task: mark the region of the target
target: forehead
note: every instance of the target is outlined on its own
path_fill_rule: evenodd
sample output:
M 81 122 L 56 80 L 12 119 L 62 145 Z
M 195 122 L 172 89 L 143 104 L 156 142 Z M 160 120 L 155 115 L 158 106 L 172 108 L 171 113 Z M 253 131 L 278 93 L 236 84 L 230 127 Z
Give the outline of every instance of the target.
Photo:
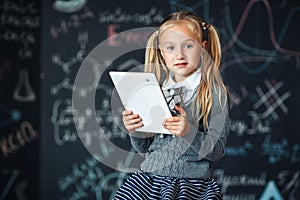
M 193 32 L 189 26 L 188 27 L 188 22 L 185 21 L 187 20 L 182 20 L 169 26 L 162 32 L 159 38 L 161 42 L 178 42 L 182 40 L 189 40 L 189 39 L 193 40 L 198 41 L 198 39 L 194 31 Z

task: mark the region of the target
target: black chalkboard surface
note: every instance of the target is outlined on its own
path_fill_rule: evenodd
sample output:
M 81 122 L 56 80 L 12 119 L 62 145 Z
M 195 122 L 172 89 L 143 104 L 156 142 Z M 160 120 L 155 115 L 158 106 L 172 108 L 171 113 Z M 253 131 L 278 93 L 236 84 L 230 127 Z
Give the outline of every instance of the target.
M 1 90 L 0 106 L 0 199 L 38 199 L 39 156 L 39 142 L 40 138 L 39 109 L 40 102 L 39 95 L 39 71 L 40 69 L 39 56 L 41 16 L 40 2 L 34 0 L 23 2 L 6 0 L 0 2 L 0 46 L 1 50 L 0 59 L 0 92 Z
M 0 200 L 13 199 L 73 199 L 111 199 L 117 189 L 130 172 L 136 170 L 143 158 L 136 154 L 120 121 L 121 109 L 119 99 L 108 75 L 109 70 L 141 70 L 144 59 L 144 49 L 148 36 L 168 13 L 184 9 L 196 12 L 206 21 L 215 25 L 220 35 L 222 46 L 222 62 L 220 68 L 225 83 L 229 90 L 231 99 L 230 122 L 230 134 L 224 159 L 214 163 L 213 174 L 221 185 L 224 199 L 297 200 L 300 195 L 300 137 L 297 131 L 299 127 L 299 61 L 300 53 L 298 35 L 299 35 L 300 5 L 297 1 L 290 0 L 282 1 L 236 1 L 198 0 L 186 1 L 180 0 L 100 1 L 77 0 L 29 1 L 17 1 L 5 0 L 0 3 L 0 92 Z
M 150 34 L 163 18 L 165 14 L 166 3 L 147 1 L 121 3 L 116 1 L 102 3 L 89 1 L 80 10 L 71 13 L 53 8 L 53 2 L 44 2 L 43 7 L 43 18 L 49 19 L 43 23 L 42 35 L 48 36 L 43 38 L 42 67 L 43 80 L 41 85 L 43 102 L 42 107 L 42 132 L 46 131 L 41 140 L 41 182 L 46 183 L 41 186 L 41 199 L 111 199 L 115 191 L 128 174 L 126 172 L 115 170 L 125 167 L 136 167 L 131 156 L 135 155 L 133 160 L 141 160 L 140 156 L 136 155 L 130 145 L 128 136 L 122 128 L 117 125 L 114 112 L 120 113 L 122 108 L 112 110 L 112 97 L 115 93 L 111 80 L 108 75 L 109 69 L 121 70 L 125 71 L 142 64 L 145 44 Z M 131 47 L 130 51 L 119 52 L 119 57 L 117 52 L 126 46 Z M 151 27 L 145 30 L 127 31 L 139 27 Z M 93 149 L 98 149 L 101 157 L 97 159 Z M 98 124 L 99 128 L 92 128 L 93 124 Z M 79 76 L 84 76 L 81 80 L 77 80 Z M 110 139 L 108 143 L 104 136 Z M 115 154 L 118 158 L 114 161 Z M 100 54 L 96 54 L 99 49 Z

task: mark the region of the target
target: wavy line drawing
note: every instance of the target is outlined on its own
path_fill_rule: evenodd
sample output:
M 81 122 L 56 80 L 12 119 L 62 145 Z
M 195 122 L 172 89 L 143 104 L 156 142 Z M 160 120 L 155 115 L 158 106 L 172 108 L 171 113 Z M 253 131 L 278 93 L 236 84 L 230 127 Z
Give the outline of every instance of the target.
M 284 50 L 286 54 L 280 56 L 284 58 L 287 56 L 295 56 L 288 54 L 290 50 L 286 50 L 279 46 L 283 39 L 286 34 L 290 22 L 296 11 L 300 11 L 300 7 L 293 8 L 291 12 L 289 12 L 288 16 L 285 21 L 284 26 L 280 29 L 282 30 L 278 37 L 278 41 L 276 41 L 274 31 L 273 20 L 273 16 L 271 8 L 268 2 L 264 0 L 251 0 L 247 5 L 239 22 L 235 31 L 234 32 L 231 20 L 231 15 L 229 9 L 229 5 L 225 6 L 225 12 L 226 26 L 230 33 L 231 38 L 227 44 L 222 48 L 223 54 L 230 49 L 232 50 L 230 54 L 234 57 L 234 60 L 238 63 L 242 70 L 249 74 L 258 74 L 268 68 L 271 64 L 275 62 L 278 57 L 276 54 L 280 53 L 284 53 L 283 51 L 279 52 L 280 48 Z M 273 39 L 272 45 L 277 47 L 277 49 L 271 50 L 265 50 L 252 47 L 239 40 L 238 36 L 239 36 L 251 9 L 255 3 L 260 3 L 258 2 L 263 2 L 268 11 L 269 27 L 269 33 Z M 254 68 L 246 65 L 244 61 L 241 56 L 236 49 L 235 43 L 240 47 L 246 51 L 257 55 L 268 56 L 263 60 L 263 64 L 259 65 Z M 228 67 L 225 61 L 222 68 L 226 68 Z M 300 52 L 294 52 L 294 54 L 300 54 Z M 246 62 L 251 62 L 247 58 Z M 233 65 L 232 61 L 230 65 Z M 298 57 L 295 57 L 296 60 Z M 256 62 L 258 61 L 256 58 Z
M 232 47 L 234 43 L 238 43 L 242 47 L 246 47 L 253 50 L 253 48 L 241 42 L 241 41 L 237 39 L 241 32 L 250 11 L 254 5 L 256 3 L 261 2 L 264 4 L 267 11 L 268 18 L 269 24 L 269 33 L 271 41 L 275 49 L 280 53 L 289 55 L 294 56 L 300 56 L 300 51 L 294 51 L 286 49 L 280 46 L 281 41 L 286 32 L 288 24 L 290 24 L 287 22 L 290 22 L 292 17 L 296 11 L 300 11 L 300 7 L 294 8 L 292 9 L 287 18 L 283 28 L 282 27 L 283 32 L 280 33 L 280 36 L 278 42 L 275 37 L 274 26 L 273 16 L 271 7 L 268 1 L 266 0 L 250 0 L 246 7 L 242 16 L 238 24 L 236 29 L 232 35 L 232 37 L 228 43 L 223 47 L 222 51 L 225 52 Z M 274 51 L 262 51 L 264 55 L 265 53 L 269 54 L 273 52 Z M 257 49 L 255 49 L 255 54 L 257 51 Z M 228 7 L 226 11 L 228 12 Z
M 241 65 L 242 69 L 246 72 L 250 74 L 259 73 L 264 70 L 267 66 L 266 67 L 264 66 L 253 69 L 249 67 L 248 67 L 243 63 L 263 62 L 268 61 L 267 64 L 271 65 L 269 64 L 275 63 L 280 60 L 279 59 L 279 58 L 272 56 L 259 56 L 253 55 L 255 56 L 243 55 L 238 55 L 238 53 L 234 53 L 235 56 L 232 58 L 226 60 L 226 62 L 222 63 L 221 67 L 220 68 L 222 73 L 225 69 L 226 69 L 237 64 Z

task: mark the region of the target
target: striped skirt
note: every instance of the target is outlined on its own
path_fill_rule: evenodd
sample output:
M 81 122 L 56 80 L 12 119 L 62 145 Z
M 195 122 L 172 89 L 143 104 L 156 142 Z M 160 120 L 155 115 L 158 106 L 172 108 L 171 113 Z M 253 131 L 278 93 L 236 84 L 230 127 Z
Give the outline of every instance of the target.
M 137 172 L 132 174 L 118 190 L 115 195 L 114 200 L 179 200 L 221 200 L 222 196 L 221 191 L 219 186 L 213 178 L 205 179 L 197 179 L 175 178 L 154 175 L 147 173 Z

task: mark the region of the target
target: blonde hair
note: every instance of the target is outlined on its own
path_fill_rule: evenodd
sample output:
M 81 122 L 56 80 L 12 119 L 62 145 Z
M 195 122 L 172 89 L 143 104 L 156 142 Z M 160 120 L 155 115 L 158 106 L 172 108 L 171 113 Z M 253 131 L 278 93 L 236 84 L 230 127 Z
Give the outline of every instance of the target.
M 221 105 L 221 101 L 222 89 L 226 94 L 227 92 L 226 88 L 222 80 L 219 70 L 221 58 L 221 47 L 218 34 L 214 26 L 206 23 L 194 13 L 187 11 L 179 11 L 171 14 L 164 19 L 160 25 L 158 30 L 151 35 L 148 41 L 145 56 L 145 72 L 153 72 L 161 84 L 162 80 L 169 77 L 169 72 L 166 66 L 163 58 L 158 47 L 159 41 L 159 36 L 168 29 L 185 20 L 189 29 L 194 33 L 200 44 L 205 41 L 205 47 L 206 53 L 202 56 L 201 77 L 200 87 L 198 88 L 196 97 L 193 101 L 192 108 L 193 114 L 202 113 L 196 117 L 194 115 L 196 121 L 203 119 L 203 124 L 206 131 L 208 128 L 208 120 L 212 105 L 212 89 L 216 90 L 219 95 L 219 101 Z M 220 87 L 216 87 L 217 84 Z

